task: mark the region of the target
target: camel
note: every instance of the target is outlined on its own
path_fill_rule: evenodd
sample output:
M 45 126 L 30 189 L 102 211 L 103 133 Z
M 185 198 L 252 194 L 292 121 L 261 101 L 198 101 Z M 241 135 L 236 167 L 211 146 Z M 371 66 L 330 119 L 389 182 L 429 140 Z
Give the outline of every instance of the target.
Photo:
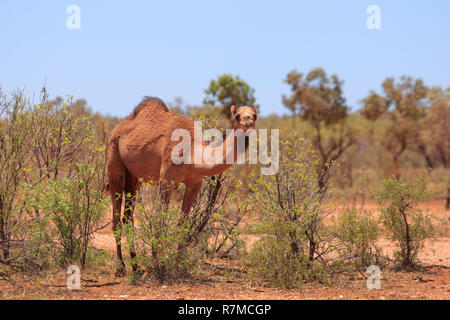
M 222 163 L 213 162 L 203 159 L 201 163 L 197 164 L 192 161 L 175 165 L 172 160 L 172 149 L 180 142 L 172 140 L 172 132 L 177 129 L 185 129 L 189 131 L 192 138 L 190 143 L 194 143 L 194 122 L 183 115 L 171 112 L 161 99 L 154 97 L 146 97 L 134 110 L 131 114 L 119 123 L 113 131 L 108 143 L 107 156 L 108 188 L 111 196 L 113 209 L 113 231 L 116 239 L 117 259 L 116 277 L 121 277 L 125 276 L 125 266 L 122 255 L 121 244 L 121 209 L 123 196 L 125 199 L 125 206 L 123 223 L 130 222 L 133 226 L 133 201 L 141 181 L 159 181 L 167 184 L 161 195 L 162 200 L 165 205 L 169 204 L 172 193 L 180 183 L 185 183 L 185 192 L 182 204 L 183 215 L 187 216 L 202 186 L 203 176 L 214 176 L 233 166 L 225 161 L 227 156 L 232 156 L 236 162 L 237 156 L 236 137 L 231 134 L 215 149 L 222 154 Z M 254 129 L 257 116 L 257 109 L 246 106 L 238 108 L 231 106 L 231 115 L 232 131 L 239 129 L 245 131 Z M 234 155 L 227 155 L 226 143 L 234 143 Z M 129 253 L 134 262 L 136 256 L 132 247 Z M 137 265 L 133 262 L 133 272 L 139 272 Z M 206 144 L 202 142 L 201 147 L 205 148 Z M 190 156 L 194 159 L 194 151 Z

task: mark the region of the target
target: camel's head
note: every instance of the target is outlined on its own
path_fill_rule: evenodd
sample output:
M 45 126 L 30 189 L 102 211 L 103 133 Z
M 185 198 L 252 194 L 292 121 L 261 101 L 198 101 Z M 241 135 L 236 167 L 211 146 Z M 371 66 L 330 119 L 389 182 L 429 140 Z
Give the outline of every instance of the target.
M 255 124 L 258 116 L 256 108 L 249 107 L 247 106 L 243 106 L 237 109 L 234 105 L 231 108 L 231 120 L 233 124 L 233 128 L 237 129 L 241 129 L 245 132 L 250 129 L 255 129 Z

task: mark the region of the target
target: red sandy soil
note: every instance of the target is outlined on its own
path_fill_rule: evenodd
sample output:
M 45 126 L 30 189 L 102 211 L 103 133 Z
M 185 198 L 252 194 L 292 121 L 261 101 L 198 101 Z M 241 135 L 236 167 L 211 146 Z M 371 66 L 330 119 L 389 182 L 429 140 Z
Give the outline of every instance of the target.
M 328 285 L 316 283 L 306 284 L 300 289 L 290 290 L 266 287 L 252 282 L 246 273 L 244 263 L 237 260 L 216 259 L 207 261 L 199 276 L 189 281 L 162 285 L 155 282 L 148 282 L 137 285 L 131 284 L 129 277 L 115 279 L 113 266 L 102 270 L 82 272 L 82 290 L 70 291 L 65 286 L 66 276 L 63 272 L 46 278 L 22 284 L 23 288 L 16 288 L 4 281 L 0 281 L 0 299 L 80 299 L 84 300 L 97 299 L 115 300 L 140 299 L 146 300 L 231 299 L 253 300 L 268 299 L 282 300 L 289 299 L 412 299 L 450 299 L 450 236 L 449 227 L 450 211 L 443 210 L 443 203 L 435 201 L 423 205 L 421 209 L 428 210 L 440 218 L 439 234 L 435 239 L 427 241 L 419 258 L 424 268 L 420 271 L 410 272 L 386 270 L 381 270 L 381 290 L 367 290 L 365 275 L 362 271 L 334 276 Z M 114 240 L 109 226 L 95 235 L 94 246 L 99 249 L 105 249 L 114 255 L 115 251 Z M 384 253 L 391 257 L 396 246 L 387 239 L 383 238 L 378 242 Z M 364 204 L 365 209 L 377 214 L 375 203 L 368 202 Z M 257 240 L 256 236 L 246 234 L 248 247 Z M 252 223 L 250 219 L 246 219 L 244 226 Z
M 82 276 L 82 288 L 78 291 L 69 291 L 65 286 L 65 274 L 60 274 L 51 279 L 42 279 L 37 283 L 25 284 L 23 289 L 15 289 L 10 285 L 3 282 L 0 286 L 0 299 L 74 299 L 89 300 L 94 299 L 117 300 L 183 300 L 226 299 L 258 300 L 271 299 L 277 300 L 318 299 L 332 300 L 341 299 L 376 299 L 380 300 L 415 299 L 450 299 L 450 269 L 437 267 L 418 272 L 407 272 L 381 271 L 381 290 L 369 290 L 366 286 L 366 281 L 362 274 L 342 275 L 334 279 L 332 285 L 322 285 L 317 283 L 307 284 L 300 289 L 290 290 L 270 288 L 254 284 L 236 267 L 231 267 L 220 261 L 213 261 L 213 265 L 222 267 L 219 268 L 210 267 L 203 276 L 189 282 L 161 285 L 157 283 L 147 283 L 133 286 L 127 278 L 116 279 L 112 274 L 103 274 L 99 275 L 89 274 Z

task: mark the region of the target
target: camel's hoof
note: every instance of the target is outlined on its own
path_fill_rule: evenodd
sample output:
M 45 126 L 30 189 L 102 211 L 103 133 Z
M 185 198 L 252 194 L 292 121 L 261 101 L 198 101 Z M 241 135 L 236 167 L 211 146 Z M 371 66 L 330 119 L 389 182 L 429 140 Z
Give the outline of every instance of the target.
M 116 270 L 115 277 L 121 278 L 125 276 L 126 274 L 125 267 L 118 267 Z

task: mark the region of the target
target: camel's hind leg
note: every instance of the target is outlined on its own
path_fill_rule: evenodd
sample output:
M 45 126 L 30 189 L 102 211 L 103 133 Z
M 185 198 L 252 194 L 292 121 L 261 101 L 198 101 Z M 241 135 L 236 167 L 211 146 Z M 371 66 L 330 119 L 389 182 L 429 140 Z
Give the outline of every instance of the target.
M 109 188 L 113 209 L 113 231 L 116 242 L 117 258 L 117 263 L 116 276 L 121 277 L 125 275 L 125 266 L 122 255 L 121 244 L 121 235 L 122 231 L 120 218 L 121 216 L 121 210 L 123 194 L 125 187 L 126 170 L 119 156 L 117 145 L 111 143 L 108 149 L 108 157 L 107 164 Z
M 138 179 L 133 176 L 128 170 L 126 170 L 125 193 L 125 208 L 123 220 L 123 224 L 129 224 L 129 227 L 133 229 L 134 227 L 134 223 L 133 214 L 135 206 L 136 197 L 138 186 Z M 138 270 L 138 266 L 136 260 L 136 254 L 134 244 L 134 240 L 129 238 L 130 248 L 130 254 L 133 272 L 142 273 Z

